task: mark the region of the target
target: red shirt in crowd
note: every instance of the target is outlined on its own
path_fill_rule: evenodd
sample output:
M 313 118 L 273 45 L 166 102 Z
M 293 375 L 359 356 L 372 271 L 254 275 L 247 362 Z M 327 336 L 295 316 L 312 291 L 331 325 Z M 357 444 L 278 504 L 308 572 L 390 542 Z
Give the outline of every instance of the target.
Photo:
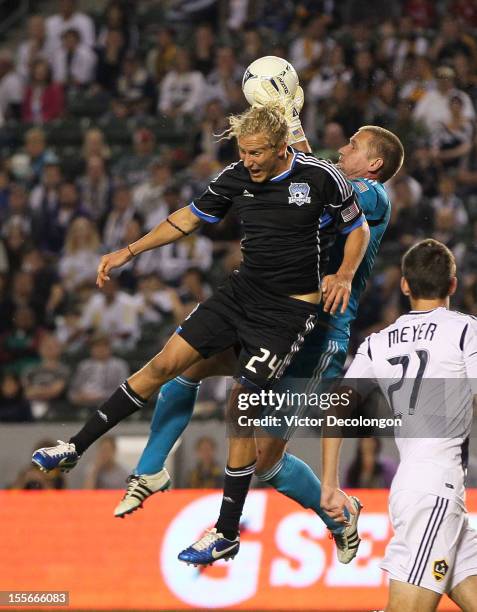
M 60 117 L 64 110 L 64 94 L 63 87 L 57 83 L 52 83 L 41 89 L 35 89 L 30 86 L 26 89 L 22 107 L 22 117 L 23 121 L 36 123 L 47 122 Z

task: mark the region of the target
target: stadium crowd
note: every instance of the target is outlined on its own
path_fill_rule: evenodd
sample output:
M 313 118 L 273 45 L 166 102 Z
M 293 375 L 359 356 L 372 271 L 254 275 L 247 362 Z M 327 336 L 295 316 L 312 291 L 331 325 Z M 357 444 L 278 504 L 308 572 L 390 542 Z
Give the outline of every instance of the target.
M 375 2 L 324 0 L 247 1 L 189 0 L 109 2 L 100 13 L 86 14 L 80 1 L 58 0 L 55 15 L 31 15 L 19 46 L 0 49 L 0 421 L 77 419 L 108 396 L 129 373 L 155 353 L 178 323 L 240 262 L 240 227 L 232 213 L 219 225 L 206 225 L 197 234 L 134 259 L 100 291 L 94 284 L 100 255 L 132 242 L 170 213 L 199 195 L 214 175 L 237 156 L 233 143 L 216 138 L 227 125 L 227 115 L 246 108 L 240 84 L 245 67 L 260 55 L 273 54 L 288 58 L 298 70 L 305 92 L 304 123 L 309 140 L 318 156 L 337 159 L 336 152 L 362 124 L 379 124 L 395 132 L 405 144 L 406 160 L 402 171 L 386 185 L 393 207 L 391 220 L 353 331 L 353 347 L 369 332 L 383 327 L 407 307 L 399 291 L 399 259 L 404 250 L 422 236 L 433 236 L 451 247 L 460 267 L 460 286 L 452 306 L 477 315 L 477 144 L 475 126 L 477 94 L 477 0 L 389 0 L 378 8 Z M 212 385 L 203 390 L 214 415 L 226 395 Z

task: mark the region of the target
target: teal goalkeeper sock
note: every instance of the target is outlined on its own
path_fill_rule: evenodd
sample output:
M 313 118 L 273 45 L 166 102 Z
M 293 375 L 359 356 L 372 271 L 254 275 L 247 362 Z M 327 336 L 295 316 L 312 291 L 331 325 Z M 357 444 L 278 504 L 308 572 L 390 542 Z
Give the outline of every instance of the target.
M 146 446 L 140 458 L 135 471 L 136 474 L 153 474 L 159 472 L 164 466 L 165 461 L 169 453 L 191 419 L 200 384 L 188 379 L 183 376 L 179 376 L 162 386 L 160 393 L 157 399 L 152 419 L 149 438 Z
M 312 509 L 323 521 L 327 527 L 333 532 L 337 533 L 341 532 L 344 528 L 342 524 L 338 523 L 329 517 L 320 506 L 321 494 L 321 482 L 308 465 L 298 458 L 292 455 L 285 453 L 282 459 L 264 474 L 256 475 L 261 481 L 266 482 L 272 486 L 278 491 L 297 502 L 303 507 Z

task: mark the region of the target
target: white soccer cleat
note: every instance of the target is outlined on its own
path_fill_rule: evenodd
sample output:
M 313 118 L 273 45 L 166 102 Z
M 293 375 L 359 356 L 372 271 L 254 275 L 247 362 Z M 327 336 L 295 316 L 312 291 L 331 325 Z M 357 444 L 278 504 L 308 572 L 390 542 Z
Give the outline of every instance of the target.
M 341 563 L 346 564 L 350 563 L 355 557 L 361 540 L 358 535 L 357 525 L 362 506 L 361 502 L 357 497 L 351 496 L 350 499 L 356 510 L 355 514 L 350 516 L 350 524 L 340 533 L 331 533 L 336 545 L 338 559 Z
M 155 493 L 169 489 L 171 485 L 171 478 L 165 467 L 157 473 L 149 475 L 144 474 L 140 475 L 131 475 L 128 479 L 128 486 L 125 495 L 117 506 L 114 511 L 114 516 L 118 517 L 122 517 L 133 512 L 142 506 L 143 502 L 149 497 Z

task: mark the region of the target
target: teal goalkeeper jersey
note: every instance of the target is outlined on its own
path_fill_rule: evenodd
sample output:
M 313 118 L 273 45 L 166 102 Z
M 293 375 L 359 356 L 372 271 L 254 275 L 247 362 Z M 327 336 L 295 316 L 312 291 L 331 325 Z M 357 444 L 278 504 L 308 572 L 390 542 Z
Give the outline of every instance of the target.
M 337 313 L 333 316 L 323 311 L 320 304 L 319 309 L 319 321 L 329 326 L 325 336 L 332 340 L 348 340 L 350 335 L 350 324 L 356 318 L 361 295 L 366 286 L 366 282 L 372 271 L 381 240 L 389 221 L 391 209 L 391 204 L 384 186 L 375 180 L 364 178 L 359 178 L 351 181 L 360 205 L 369 225 L 370 233 L 370 240 L 363 259 L 354 277 L 348 308 L 344 314 Z M 326 274 L 332 274 L 336 272 L 342 262 L 346 237 L 339 234 L 330 251 L 329 263 Z

